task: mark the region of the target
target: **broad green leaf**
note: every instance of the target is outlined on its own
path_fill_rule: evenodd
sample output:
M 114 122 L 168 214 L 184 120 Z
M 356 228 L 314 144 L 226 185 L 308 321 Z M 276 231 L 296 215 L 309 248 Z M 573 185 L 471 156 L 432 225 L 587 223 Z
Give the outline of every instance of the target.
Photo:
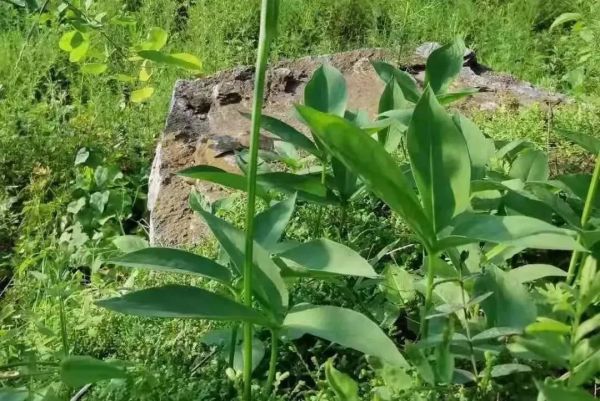
M 339 70 L 328 64 L 324 64 L 316 70 L 304 89 L 304 104 L 321 112 L 333 114 L 340 117 L 344 116 L 346 110 L 348 95 L 345 79 Z
M 471 166 L 468 149 L 464 137 L 450 117 L 437 101 L 431 89 L 426 89 L 415 109 L 407 135 L 407 147 L 414 176 L 426 214 L 433 225 L 432 229 L 436 233 L 448 225 L 452 218 L 466 210 L 470 202 L 470 188 Z
M 475 343 L 478 342 L 483 342 L 488 341 L 494 339 L 498 339 L 502 337 L 517 335 L 522 333 L 522 330 L 511 327 L 494 327 L 483 331 L 477 334 L 472 337 L 471 341 Z
M 566 277 L 567 273 L 563 270 L 555 266 L 544 264 L 529 264 L 513 269 L 508 272 L 509 276 L 516 281 L 522 284 L 527 283 L 548 277 Z
M 334 178 L 335 185 L 340 195 L 342 202 L 347 202 L 358 189 L 358 177 L 339 160 L 336 158 L 332 158 L 331 162 Z
M 265 36 L 267 44 L 271 42 L 275 37 L 277 33 L 277 28 L 279 16 L 280 4 L 280 0 L 271 0 L 267 2 L 265 26 L 266 27 Z
M 591 356 L 587 357 L 584 361 L 580 363 L 573 369 L 571 378 L 570 383 L 574 386 L 580 386 L 585 384 L 595 378 L 600 371 L 600 350 L 596 350 Z
M 462 39 L 457 38 L 452 42 L 437 49 L 431 53 L 427 60 L 426 67 L 426 76 L 425 81 L 430 87 L 435 94 L 441 94 L 445 93 L 452 82 L 459 74 L 463 66 L 465 50 L 465 45 Z
M 5 387 L 0 389 L 0 401 L 26 401 L 29 397 L 29 391 L 24 388 L 15 388 Z
M 123 367 L 114 363 L 110 363 L 87 356 L 69 356 L 62 360 L 60 367 L 60 375 L 63 382 L 70 386 L 77 387 L 96 382 L 113 379 L 123 379 L 128 377 L 127 373 Z
M 121 252 L 127 253 L 137 251 L 149 247 L 149 243 L 146 239 L 136 235 L 124 235 L 122 236 L 118 236 L 113 239 L 112 242 Z
M 242 191 L 247 191 L 247 177 L 240 174 L 230 173 L 217 167 L 206 165 L 200 165 L 198 166 L 190 167 L 179 172 L 178 175 L 185 177 L 212 182 L 228 188 L 234 189 Z M 268 198 L 269 196 L 268 191 L 260 185 L 257 185 L 257 195 L 263 198 Z
M 371 190 L 403 218 L 424 242 L 433 243 L 435 236 L 412 187 L 390 154 L 377 142 L 351 123 L 339 117 L 328 115 L 307 107 L 297 106 L 297 110 L 331 154 L 340 160 L 350 169 L 359 175 L 367 186 Z
M 264 115 L 261 118 L 261 128 L 275 135 L 284 141 L 292 144 L 297 147 L 302 149 L 312 154 L 322 160 L 323 155 L 313 142 L 305 135 L 290 125 L 278 119 Z M 251 118 L 250 113 L 242 113 L 243 116 L 247 118 Z
M 576 331 L 574 340 L 577 342 L 581 340 L 590 333 L 600 328 L 600 313 L 599 313 L 585 321 L 580 324 Z
M 488 163 L 493 156 L 495 152 L 493 140 L 485 137 L 474 122 L 467 118 L 463 115 L 458 113 L 453 116 L 453 120 L 464 136 L 471 162 L 471 180 L 481 179 L 485 177 Z
M 547 384 L 539 382 L 536 382 L 539 392 L 545 397 L 545 401 L 597 401 L 596 398 L 584 390 L 577 388 L 572 388 L 557 384 Z
M 143 268 L 162 272 L 192 274 L 197 275 L 218 281 L 227 285 L 231 284 L 232 276 L 228 269 L 212 260 L 196 254 L 178 249 L 166 248 L 147 248 L 126 254 L 120 257 L 109 260 L 108 262 L 116 265 L 137 268 Z
M 399 69 L 387 63 L 380 61 L 374 61 L 372 64 L 376 72 L 386 85 L 394 78 L 402 90 L 405 98 L 412 103 L 417 103 L 421 96 L 421 92 L 412 76 L 406 72 Z
M 401 89 L 396 80 L 390 80 L 386 85 L 379 101 L 378 113 L 380 114 L 392 110 L 401 109 L 407 107 L 408 103 Z M 388 142 L 388 137 L 391 127 L 389 127 L 377 132 L 378 139 L 381 144 L 385 146 Z
M 588 192 L 592 177 L 590 174 L 570 174 L 557 177 L 558 183 L 568 192 L 578 198 L 582 201 L 586 200 Z M 600 197 L 597 196 L 594 201 L 594 208 L 600 208 Z
M 70 52 L 77 48 L 86 40 L 82 33 L 78 31 L 74 30 L 64 33 L 59 40 L 59 48 L 64 51 Z
M 102 63 L 86 63 L 81 66 L 81 71 L 84 73 L 94 75 L 99 75 L 103 73 L 107 70 L 108 66 L 106 64 Z
M 422 349 L 419 348 L 415 345 L 409 343 L 406 347 L 406 352 L 412 365 L 415 367 L 421 379 L 430 384 L 433 385 L 435 384 L 435 376 L 434 371 L 428 359 Z
M 558 27 L 570 22 L 576 21 L 582 18 L 582 16 L 580 13 L 576 13 L 568 12 L 569 13 L 564 13 L 560 15 L 554 20 L 549 29 L 551 31 Z M 551 401 L 553 400 L 548 400 Z
M 360 398 L 358 394 L 358 384 L 348 375 L 337 370 L 333 365 L 332 359 L 329 359 L 325 365 L 325 373 L 327 381 L 329 385 L 337 396 L 338 401 L 360 401 Z
M 570 354 L 570 345 L 566 340 L 564 336 L 560 334 L 552 332 L 547 332 L 543 333 L 539 333 L 533 338 L 516 337 L 516 344 L 520 345 L 533 354 L 559 367 L 567 367 Z
M 190 54 L 185 53 L 169 54 L 154 50 L 142 50 L 136 53 L 144 59 L 156 62 L 157 63 L 170 65 L 193 71 L 198 71 L 202 69 L 202 63 L 198 58 Z
M 355 251 L 342 244 L 326 239 L 318 239 L 303 243 L 296 247 L 289 249 L 278 255 L 290 268 L 299 272 L 308 271 L 307 275 L 320 274 L 334 274 L 373 278 L 378 277 L 377 273 L 373 269 L 371 265 Z
M 258 184 L 264 187 L 276 189 L 280 191 L 292 194 L 297 193 L 298 197 L 313 202 L 327 204 L 335 204 L 339 200 L 321 183 L 321 174 L 295 174 L 284 172 L 273 172 L 258 175 L 257 180 Z
M 544 332 L 553 332 L 561 334 L 569 334 L 571 331 L 571 327 L 568 325 L 553 319 L 548 318 L 544 317 L 538 317 L 536 322 L 529 324 L 525 329 L 526 334 L 532 334 Z
M 435 349 L 434 353 L 435 361 L 434 368 L 435 366 L 435 375 L 438 383 L 451 383 L 453 375 L 455 368 L 455 363 L 454 356 L 450 350 L 451 342 L 449 338 L 446 342 L 445 338 Z
M 393 342 L 387 337 L 377 324 L 358 312 L 351 310 L 334 306 L 318 306 L 306 304 L 295 306 L 284 319 L 283 327 L 294 332 L 307 333 L 378 358 L 393 365 L 407 367 L 408 364 Z
M 280 240 L 290 220 L 294 210 L 296 201 L 296 193 L 286 199 L 277 203 L 266 210 L 255 216 L 255 233 L 254 237 L 256 241 L 266 249 L 271 250 Z
M 484 241 L 499 244 L 513 245 L 525 248 L 568 250 L 584 250 L 576 241 L 576 233 L 570 230 L 559 228 L 543 221 L 525 216 L 504 216 L 464 213 L 453 220 L 454 226 L 447 237 L 440 239 L 439 248 L 443 249 L 464 244 Z
M 384 279 L 380 286 L 388 301 L 389 301 L 397 305 L 404 305 L 415 299 L 416 295 L 416 291 L 414 285 L 414 279 L 412 275 L 403 268 L 396 265 L 387 265 L 383 272 Z
M 553 210 L 560 217 L 573 228 L 581 228 L 580 218 L 566 201 L 562 199 L 560 195 L 552 192 L 547 188 L 540 185 L 535 185 L 531 183 L 529 185 L 529 191 L 538 199 L 543 202 Z
M 155 91 L 153 87 L 145 87 L 132 91 L 130 97 L 131 102 L 136 103 L 141 103 L 147 100 L 153 95 L 154 91 Z
M 534 149 L 526 149 L 518 154 L 517 157 L 512 164 L 508 175 L 512 178 L 518 178 L 525 182 L 532 181 L 544 181 L 548 179 L 549 175 L 548 157 L 546 153 L 540 150 Z
M 514 279 L 507 273 L 492 265 L 488 265 L 483 275 L 478 278 L 475 284 L 475 294 L 483 294 L 492 291 L 492 295 L 481 302 L 480 304 L 486 315 L 487 323 L 487 327 L 512 327 L 520 329 L 531 323 L 536 319 L 537 311 L 535 304 L 524 286 Z
M 471 96 L 479 92 L 479 88 L 466 88 L 455 92 L 440 94 L 436 96 L 440 104 L 445 105 L 449 104 L 462 99 L 466 97 Z
M 252 372 L 258 367 L 265 355 L 265 350 L 264 343 L 255 337 L 253 337 L 252 342 Z M 236 345 L 234 352 L 233 368 L 239 372 L 243 372 L 244 352 L 244 345 L 243 341 L 239 341 Z M 242 339 L 242 335 L 238 335 L 238 339 Z
M 562 130 L 558 130 L 559 133 L 568 140 L 573 142 L 595 155 L 600 154 L 600 140 L 596 138 L 589 135 L 584 134 L 570 131 Z
M 99 301 L 96 303 L 101 307 L 120 313 L 143 317 L 166 318 L 185 318 L 227 321 L 243 321 L 273 328 L 273 323 L 258 312 L 225 296 L 213 293 L 204 289 L 195 287 L 178 285 L 167 285 L 160 287 L 147 289 L 127 294 L 122 296 Z
M 253 287 L 257 296 L 263 305 L 268 306 L 278 318 L 284 314 L 288 307 L 289 295 L 286 285 L 282 278 L 278 268 L 272 260 L 269 253 L 255 241 L 253 253 L 254 260 L 253 277 Z M 201 215 L 225 251 L 229 256 L 240 274 L 244 271 L 245 257 L 245 233 L 227 222 L 200 208 L 194 210 Z
M 531 372 L 532 368 L 526 365 L 513 363 L 503 364 L 493 366 L 491 373 L 491 377 L 501 377 L 511 375 L 516 373 L 520 373 Z
M 143 50 L 153 50 L 157 51 L 162 49 L 166 45 L 168 37 L 168 33 L 163 29 L 159 27 L 152 27 L 149 32 L 147 39 L 141 46 Z
M 84 37 L 84 39 L 79 45 L 75 47 L 70 51 L 69 58 L 70 61 L 75 63 L 80 61 L 84 58 L 88 51 L 90 46 L 90 43 L 88 39 Z

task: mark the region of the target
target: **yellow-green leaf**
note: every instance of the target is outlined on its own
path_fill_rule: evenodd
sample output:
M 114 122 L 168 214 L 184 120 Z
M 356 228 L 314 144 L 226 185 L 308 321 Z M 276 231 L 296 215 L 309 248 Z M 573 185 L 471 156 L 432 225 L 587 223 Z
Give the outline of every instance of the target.
M 107 70 L 107 65 L 103 63 L 87 63 L 82 65 L 81 70 L 84 73 L 94 75 L 99 75 L 103 73 Z
M 146 87 L 136 90 L 131 93 L 131 102 L 138 103 L 144 102 L 152 96 L 154 92 L 154 88 L 152 87 Z

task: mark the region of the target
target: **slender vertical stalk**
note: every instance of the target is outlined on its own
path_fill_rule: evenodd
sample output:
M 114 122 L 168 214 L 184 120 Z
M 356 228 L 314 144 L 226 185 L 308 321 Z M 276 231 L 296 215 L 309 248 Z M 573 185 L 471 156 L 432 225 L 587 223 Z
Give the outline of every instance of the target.
M 435 261 L 438 254 L 428 251 L 427 256 L 427 285 L 426 289 L 425 302 L 421 319 L 421 326 L 420 330 L 422 339 L 426 338 L 428 334 L 429 322 L 426 317 L 430 310 L 432 305 L 433 297 L 434 279 L 435 275 L 434 268 Z
M 268 377 L 266 387 L 266 392 L 267 396 L 270 396 L 275 378 L 277 361 L 279 344 L 278 334 L 276 330 L 271 330 L 271 346 L 269 366 Z
M 69 349 L 67 329 L 66 315 L 65 311 L 64 302 L 64 295 L 61 290 L 61 294 L 59 296 L 59 310 L 60 328 L 61 340 L 63 349 L 63 353 L 65 357 L 69 355 Z
M 237 339 L 237 334 L 239 329 L 239 325 L 236 324 L 232 329 L 232 331 L 230 339 L 230 346 L 228 360 L 228 367 L 233 368 L 234 362 L 235 354 Z
M 581 223 L 582 229 L 587 224 L 593 208 L 593 204 L 596 197 L 600 175 L 600 152 L 596 159 L 595 167 L 588 191 L 581 219 Z M 572 255 L 568 270 L 566 281 L 567 284 L 571 284 L 576 274 L 577 267 L 581 256 L 579 251 L 575 250 Z M 581 240 L 578 237 L 578 242 Z
M 254 233 L 254 220 L 256 209 L 256 186 L 258 166 L 257 161 L 261 120 L 267 64 L 271 39 L 276 25 L 278 6 L 278 0 L 262 0 L 261 9 L 259 41 L 255 75 L 254 94 L 252 106 L 252 122 L 250 144 L 250 155 L 247 178 L 247 187 L 248 197 L 246 215 L 245 259 L 243 280 L 244 296 L 244 304 L 252 308 L 252 280 Z M 252 335 L 253 328 L 251 323 L 244 323 L 244 356 L 243 377 L 244 381 L 243 400 L 251 401 L 252 350 Z

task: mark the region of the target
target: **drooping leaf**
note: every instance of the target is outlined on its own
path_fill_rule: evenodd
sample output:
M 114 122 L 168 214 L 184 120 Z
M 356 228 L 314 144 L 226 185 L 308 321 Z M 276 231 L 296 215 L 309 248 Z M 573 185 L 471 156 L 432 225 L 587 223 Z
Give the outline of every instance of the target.
M 175 66 L 192 71 L 197 71 L 202 70 L 202 63 L 198 58 L 190 54 L 184 53 L 169 54 L 156 50 L 142 50 L 137 52 L 138 55 L 143 58 L 157 63 Z
M 485 177 L 487 166 L 495 151 L 494 144 L 492 140 L 484 136 L 475 123 L 461 114 L 455 114 L 453 118 L 455 123 L 462 133 L 465 139 L 471 162 L 471 180 L 481 179 Z
M 253 253 L 254 262 L 253 275 L 253 285 L 255 294 L 263 304 L 269 307 L 277 317 L 281 317 L 287 308 L 289 299 L 288 291 L 285 283 L 282 278 L 278 268 L 272 260 L 269 253 L 255 241 Z M 233 263 L 237 268 L 239 274 L 244 271 L 245 257 L 245 233 L 233 226 L 229 223 L 200 208 L 194 210 L 201 215 Z
M 297 105 L 297 110 L 330 152 L 350 169 L 359 175 L 367 186 L 371 190 L 401 216 L 419 236 L 425 243 L 433 242 L 435 237 L 428 219 L 425 215 L 411 186 L 389 153 L 376 141 L 371 138 L 351 123 L 341 118 L 325 114 L 313 109 Z M 368 159 L 365 155 L 369 155 Z
M 544 181 L 548 179 L 549 175 L 548 157 L 546 153 L 540 150 L 534 149 L 526 149 L 518 154 L 511 167 L 508 175 L 512 178 L 518 178 L 525 182 L 532 181 Z
M 435 384 L 435 374 L 433 368 L 431 364 L 425 355 L 422 349 L 413 344 L 408 344 L 406 348 L 406 352 L 412 365 L 415 367 L 421 379 L 430 384 L 433 385 Z
M 247 191 L 247 177 L 240 174 L 230 173 L 217 167 L 208 165 L 200 165 L 198 166 L 190 167 L 178 172 L 178 175 L 185 177 L 212 182 L 221 185 L 225 187 L 242 191 Z M 257 185 L 257 195 L 263 198 L 268 198 L 269 196 L 268 191 L 260 185 Z
M 507 273 L 492 265 L 488 265 L 483 275 L 478 278 L 475 284 L 475 293 L 480 294 L 492 292 L 492 295 L 481 302 L 481 308 L 485 311 L 488 327 L 512 327 L 520 329 L 535 321 L 537 314 L 537 309 L 534 302 L 524 286 L 514 279 Z
M 453 222 L 454 226 L 449 235 L 441 240 L 439 244 L 440 250 L 455 246 L 470 243 L 484 241 L 499 244 L 509 244 L 525 248 L 571 250 L 575 249 L 584 250 L 576 241 L 576 235 L 573 231 L 556 227 L 543 221 L 525 216 L 510 216 L 484 215 L 465 213 L 455 218 Z
M 127 372 L 123 367 L 116 364 L 103 361 L 87 356 L 69 356 L 62 360 L 60 367 L 60 375 L 63 382 L 71 386 L 77 387 L 96 382 L 113 379 L 123 379 L 128 377 Z
M 227 285 L 231 284 L 232 276 L 228 269 L 212 260 L 196 254 L 178 249 L 168 248 L 147 248 L 126 254 L 120 257 L 112 259 L 108 262 L 116 265 L 137 268 L 144 268 L 162 272 L 192 274 L 216 280 Z
M 384 279 L 380 286 L 382 287 L 382 292 L 386 295 L 386 299 L 395 304 L 400 305 L 404 305 L 413 300 L 416 296 L 416 291 L 414 287 L 414 277 L 404 269 L 395 265 L 388 265 L 383 272 Z
M 495 378 L 500 377 L 511 375 L 516 373 L 520 373 L 531 372 L 531 367 L 522 364 L 512 363 L 507 364 L 502 364 L 493 366 L 491 373 L 491 377 Z
M 167 285 L 160 287 L 147 289 L 127 294 L 122 296 L 99 301 L 96 303 L 101 307 L 120 313 L 142 317 L 165 318 L 185 318 L 230 321 L 240 321 L 249 322 L 268 327 L 273 327 L 273 323 L 258 312 L 225 296 L 213 293 L 204 289 L 195 287 L 178 285 Z
M 591 174 L 572 174 L 564 175 L 557 177 L 558 184 L 567 192 L 571 195 L 571 194 L 578 198 L 582 201 L 585 201 L 587 197 L 588 191 L 592 178 Z M 600 197 L 597 196 L 594 200 L 593 206 L 600 209 Z
M 102 63 L 86 63 L 81 66 L 81 71 L 84 73 L 92 75 L 99 75 L 103 73 L 107 70 L 108 66 L 106 64 Z
M 275 135 L 284 141 L 288 142 L 299 148 L 300 148 L 312 154 L 321 160 L 323 157 L 322 153 L 308 137 L 293 127 L 278 119 L 264 115 L 261 118 L 261 128 Z M 248 113 L 242 113 L 243 116 L 249 118 L 252 116 Z
M 580 13 L 576 13 L 568 12 L 569 13 L 564 13 L 560 15 L 554 20 L 549 29 L 551 31 L 558 27 L 570 22 L 576 21 L 582 18 L 582 16 Z M 551 401 L 553 400 L 548 400 Z
M 289 312 L 284 321 L 283 328 L 301 333 L 307 333 L 378 358 L 393 365 L 408 367 L 408 364 L 393 342 L 383 332 L 378 325 L 360 313 L 347 309 L 334 306 L 319 306 L 304 304 L 295 307 Z
M 516 344 L 521 346 L 531 353 L 559 367 L 567 367 L 570 354 L 570 345 L 562 334 L 551 332 L 546 332 L 544 333 L 537 333 L 535 337 L 528 338 L 520 337 L 516 337 Z
M 277 203 L 266 210 L 255 216 L 255 241 L 262 245 L 265 249 L 270 250 L 279 242 L 290 220 L 294 210 L 296 201 L 296 193 L 282 201 Z
M 304 89 L 304 104 L 319 111 L 336 115 L 340 117 L 344 116 L 346 110 L 348 95 L 345 79 L 339 70 L 328 64 L 324 64 L 316 70 Z
M 413 173 L 425 211 L 429 219 L 433 224 L 433 231 L 437 232 L 446 227 L 452 218 L 466 210 L 469 204 L 471 168 L 469 154 L 464 137 L 450 117 L 437 101 L 431 89 L 426 89 L 415 109 L 407 135 L 407 147 Z
M 264 343 L 257 338 L 255 336 L 252 341 L 252 369 L 253 371 L 258 367 L 265 355 L 265 350 Z M 241 372 L 243 371 L 244 353 L 243 351 L 244 345 L 242 341 L 239 341 L 236 345 L 234 352 L 234 356 L 233 367 L 236 371 Z M 237 337 L 241 339 L 241 336 Z
M 462 39 L 457 38 L 453 42 L 443 46 L 433 51 L 427 59 L 426 68 L 426 81 L 429 85 L 435 94 L 441 94 L 445 93 L 452 82 L 459 74 L 462 68 L 464 61 L 464 56 L 466 48 Z
M 558 384 L 549 384 L 538 382 L 536 382 L 539 391 L 544 396 L 546 401 L 597 401 L 597 399 L 584 390 L 578 388 L 568 387 Z
M 163 29 L 159 27 L 152 27 L 149 32 L 147 39 L 141 46 L 143 50 L 153 50 L 158 51 L 162 49 L 166 45 L 168 37 L 168 33 Z
M 338 200 L 328 188 L 321 183 L 321 174 L 295 174 L 284 172 L 274 172 L 270 173 L 258 174 L 257 181 L 262 187 L 276 189 L 283 192 L 291 193 L 297 193 L 298 197 L 313 202 L 325 204 L 335 204 Z
M 130 97 L 131 102 L 136 103 L 141 103 L 147 100 L 152 96 L 154 92 L 154 88 L 152 87 L 148 86 L 132 91 Z
M 475 335 L 471 339 L 473 343 L 480 342 L 485 342 L 493 339 L 497 339 L 508 336 L 517 335 L 522 333 L 521 329 L 510 327 L 492 327 L 494 328 L 487 329 Z
M 536 322 L 531 323 L 525 328 L 525 332 L 529 334 L 541 333 L 546 332 L 552 332 L 562 334 L 569 334 L 571 331 L 571 327 L 566 324 L 556 320 L 544 317 L 538 317 Z
M 449 104 L 473 95 L 479 92 L 479 88 L 466 88 L 461 90 L 453 92 L 441 94 L 437 95 L 437 98 L 440 104 L 445 105 Z
M 377 73 L 386 85 L 393 79 L 396 81 L 402 90 L 405 98 L 412 103 L 417 103 L 421 95 L 421 92 L 412 76 L 406 72 L 399 69 L 387 63 L 380 61 L 374 61 L 372 64 Z
M 297 270 L 301 273 L 307 270 L 309 275 L 317 274 L 334 274 L 373 278 L 377 277 L 377 274 L 369 263 L 357 253 L 353 250 L 342 244 L 326 239 L 318 239 L 303 243 L 296 247 L 289 249 L 277 255 L 283 259 L 290 268 Z
M 575 335 L 574 340 L 577 342 L 581 340 L 590 333 L 600 328 L 600 313 L 599 313 L 581 323 L 577 329 Z
M 561 135 L 567 139 L 577 144 L 586 150 L 590 152 L 596 156 L 600 152 L 600 140 L 596 138 L 589 135 L 584 134 L 570 131 L 562 130 L 557 130 Z
M 563 270 L 553 265 L 539 264 L 529 264 L 510 270 L 508 273 L 511 278 L 522 284 L 548 277 L 566 277 L 567 273 Z
M 360 401 L 358 393 L 358 384 L 348 375 L 337 370 L 333 365 L 332 359 L 329 359 L 325 365 L 325 373 L 327 381 L 329 385 L 337 396 L 338 401 Z

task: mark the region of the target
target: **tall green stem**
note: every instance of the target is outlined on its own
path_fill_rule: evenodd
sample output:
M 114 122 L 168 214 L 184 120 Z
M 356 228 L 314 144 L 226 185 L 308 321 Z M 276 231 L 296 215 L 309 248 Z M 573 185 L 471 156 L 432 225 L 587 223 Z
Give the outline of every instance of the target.
M 435 275 L 434 267 L 437 254 L 432 252 L 428 251 L 427 256 L 427 284 L 425 297 L 425 301 L 423 313 L 421 319 L 421 338 L 423 339 L 428 336 L 428 324 L 429 322 L 426 318 L 431 308 L 433 300 L 434 279 Z
M 266 73 L 270 42 L 275 32 L 279 0 L 262 0 L 258 52 L 255 75 L 254 94 L 252 108 L 252 123 L 250 143 L 250 155 L 247 179 L 247 189 L 248 197 L 246 213 L 246 230 L 244 276 L 243 275 L 244 304 L 252 308 L 252 279 L 254 236 L 254 220 L 256 208 L 256 187 L 258 164 L 258 154 L 259 140 Z M 243 375 L 244 383 L 243 400 L 251 401 L 252 349 L 252 333 L 253 329 L 251 323 L 244 323 L 244 359 Z
M 271 332 L 271 351 L 270 356 L 268 376 L 265 395 L 270 396 L 275 378 L 278 353 L 279 342 L 278 335 L 277 331 L 273 330 Z
M 581 223 L 582 229 L 587 223 L 591 214 L 596 196 L 600 177 L 600 153 L 598 153 L 596 160 L 595 167 L 589 187 L 581 219 Z M 577 267 L 581 256 L 579 251 L 575 250 L 572 255 L 569 266 L 567 278 L 566 280 L 567 284 L 571 284 L 576 274 Z

